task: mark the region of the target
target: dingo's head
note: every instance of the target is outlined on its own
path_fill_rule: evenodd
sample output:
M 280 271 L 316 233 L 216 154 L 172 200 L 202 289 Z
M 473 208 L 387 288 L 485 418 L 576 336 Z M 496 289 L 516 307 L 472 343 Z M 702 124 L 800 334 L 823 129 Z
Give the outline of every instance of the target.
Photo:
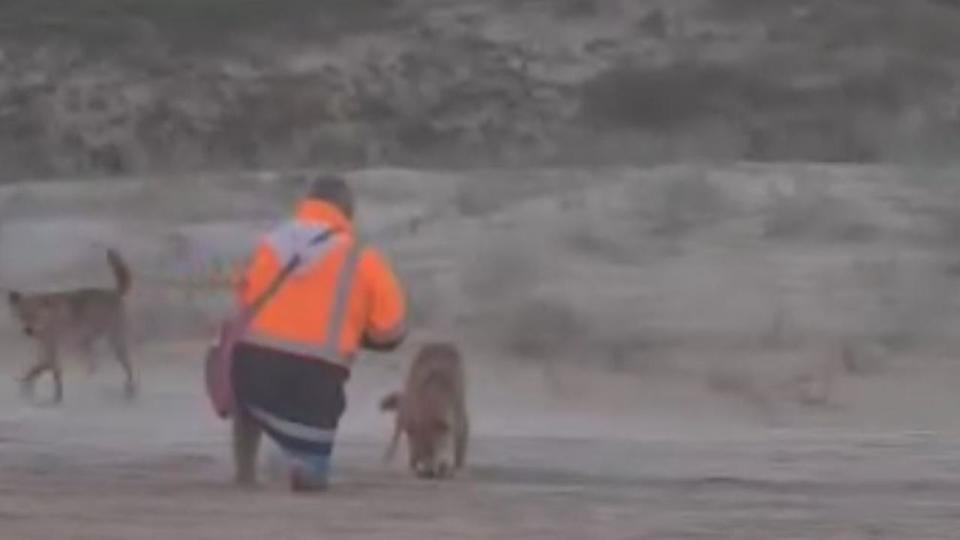
M 16 291 L 9 291 L 8 296 L 8 303 L 24 334 L 32 337 L 42 333 L 56 317 L 56 307 L 53 302 L 49 302 L 45 296 L 39 295 L 26 295 Z
M 449 443 L 450 427 L 445 420 L 438 418 L 434 418 L 409 425 L 407 433 L 408 437 L 410 466 L 416 475 L 422 478 L 433 478 L 446 476 L 450 471 L 450 463 L 443 457 Z

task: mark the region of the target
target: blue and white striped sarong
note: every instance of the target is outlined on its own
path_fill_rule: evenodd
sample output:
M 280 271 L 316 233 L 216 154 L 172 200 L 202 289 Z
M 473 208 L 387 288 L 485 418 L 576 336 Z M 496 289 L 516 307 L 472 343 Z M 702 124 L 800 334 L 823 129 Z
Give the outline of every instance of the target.
M 284 452 L 291 461 L 299 474 L 305 474 L 311 483 L 325 484 L 329 476 L 331 458 L 337 427 L 345 408 L 344 385 L 350 373 L 345 368 L 321 360 L 305 358 L 255 345 L 241 343 L 236 347 L 233 371 L 233 380 L 237 404 Z

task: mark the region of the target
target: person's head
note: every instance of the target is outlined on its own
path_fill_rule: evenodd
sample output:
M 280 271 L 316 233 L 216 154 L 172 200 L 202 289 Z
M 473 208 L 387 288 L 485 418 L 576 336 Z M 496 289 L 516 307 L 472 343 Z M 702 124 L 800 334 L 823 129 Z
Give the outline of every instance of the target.
M 349 219 L 353 219 L 354 209 L 354 194 L 343 177 L 331 174 L 324 174 L 310 181 L 305 198 L 316 200 L 320 200 L 331 204 L 337 208 Z

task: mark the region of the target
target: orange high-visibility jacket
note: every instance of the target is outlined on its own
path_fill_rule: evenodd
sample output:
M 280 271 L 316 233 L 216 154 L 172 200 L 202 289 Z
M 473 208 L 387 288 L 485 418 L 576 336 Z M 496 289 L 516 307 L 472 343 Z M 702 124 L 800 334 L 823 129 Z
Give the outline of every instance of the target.
M 405 336 L 405 300 L 402 288 L 386 260 L 377 250 L 358 242 L 349 219 L 337 208 L 324 201 L 309 199 L 300 204 L 294 219 L 270 232 L 259 244 L 237 286 L 238 300 L 248 306 L 267 288 L 288 261 L 299 253 L 303 262 L 272 296 L 252 322 L 242 341 L 311 358 L 320 359 L 350 368 L 360 346 L 389 349 L 399 344 Z M 334 232 L 321 242 L 311 246 L 311 242 L 331 228 Z

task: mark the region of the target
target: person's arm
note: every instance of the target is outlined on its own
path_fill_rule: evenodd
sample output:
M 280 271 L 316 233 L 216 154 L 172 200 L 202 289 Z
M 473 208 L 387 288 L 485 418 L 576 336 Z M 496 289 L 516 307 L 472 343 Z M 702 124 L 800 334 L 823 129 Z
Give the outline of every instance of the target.
M 367 248 L 361 256 L 359 271 L 362 275 L 368 297 L 367 302 L 368 309 L 365 327 L 361 340 L 361 347 L 374 351 L 387 352 L 394 350 L 403 343 L 407 335 L 406 312 L 406 301 L 403 289 L 389 264 L 381 254 L 372 248 Z
M 278 264 L 273 251 L 266 242 L 261 242 L 257 246 L 243 271 L 237 273 L 234 283 L 234 292 L 237 305 L 246 306 L 252 303 L 269 285 L 271 280 L 278 270 Z

